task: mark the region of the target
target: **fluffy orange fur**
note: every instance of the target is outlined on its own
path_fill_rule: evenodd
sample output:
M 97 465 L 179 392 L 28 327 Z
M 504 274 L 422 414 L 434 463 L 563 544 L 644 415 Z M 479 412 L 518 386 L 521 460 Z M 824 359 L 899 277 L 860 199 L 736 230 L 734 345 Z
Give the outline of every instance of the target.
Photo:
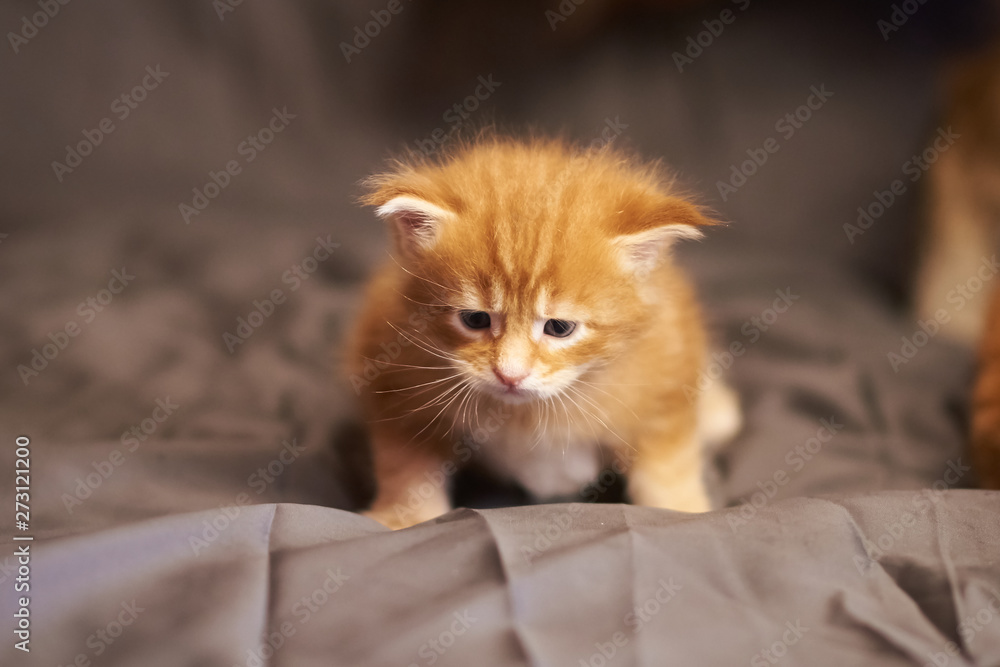
M 433 163 L 395 162 L 390 172 L 373 177 L 363 201 L 389 222 L 395 250 L 372 281 L 349 351 L 351 379 L 369 419 L 378 492 L 369 514 L 392 528 L 406 527 L 450 510 L 446 481 L 473 452 L 541 497 L 579 491 L 600 469 L 605 453 L 616 455 L 614 467 L 627 477 L 630 500 L 639 504 L 689 511 L 710 510 L 704 483 L 697 386 L 705 355 L 705 333 L 692 288 L 669 260 L 669 247 L 677 238 L 696 237 L 709 221 L 696 206 L 676 194 L 660 169 L 614 150 L 579 150 L 562 141 L 485 138 L 465 144 Z

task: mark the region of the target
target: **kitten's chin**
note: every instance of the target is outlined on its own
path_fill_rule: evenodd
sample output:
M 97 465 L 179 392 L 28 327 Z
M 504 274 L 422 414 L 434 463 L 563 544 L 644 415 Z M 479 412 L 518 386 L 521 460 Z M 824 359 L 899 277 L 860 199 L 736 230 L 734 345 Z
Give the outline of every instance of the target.
M 538 401 L 544 397 L 539 392 L 529 389 L 513 389 L 506 387 L 502 387 L 490 384 L 486 386 L 484 393 L 496 400 L 512 405 L 521 405 Z

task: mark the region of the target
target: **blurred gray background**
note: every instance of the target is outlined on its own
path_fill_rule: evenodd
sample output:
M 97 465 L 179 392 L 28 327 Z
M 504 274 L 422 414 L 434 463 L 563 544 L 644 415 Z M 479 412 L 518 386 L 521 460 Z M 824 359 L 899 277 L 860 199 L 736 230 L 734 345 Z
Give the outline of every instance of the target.
M 946 454 L 959 450 L 970 352 L 936 341 L 905 369 L 909 378 L 891 372 L 884 359 L 915 326 L 905 315 L 906 289 L 921 225 L 921 180 L 912 184 L 865 234 L 850 240 L 844 230 L 934 137 L 942 122 L 940 73 L 950 57 L 980 46 L 992 33 L 992 15 L 983 3 L 927 3 L 888 33 L 893 3 L 843 2 L 516 2 L 472 5 L 458 2 L 379 2 L 149 2 L 7 2 L 0 9 L 8 44 L 0 60 L 3 177 L 0 181 L 0 423 L 44 442 L 37 496 L 51 512 L 39 512 L 51 530 L 82 530 L 86 525 L 220 504 L 290 436 L 307 443 L 317 465 L 300 466 L 268 488 L 266 497 L 351 507 L 368 487 L 329 449 L 338 436 L 363 461 L 362 437 L 344 426 L 354 419 L 353 394 L 338 374 L 338 350 L 366 276 L 387 251 L 382 226 L 355 204 L 359 180 L 380 168 L 387 156 L 489 124 L 510 132 L 561 132 L 584 143 L 607 140 L 670 165 L 686 186 L 731 224 L 678 253 L 698 282 L 717 344 L 747 339 L 743 325 L 768 307 L 776 289 L 806 290 L 801 302 L 730 371 L 749 410 L 742 441 L 719 458 L 721 499 L 735 503 L 792 446 L 817 429 L 815 418 L 792 425 L 776 417 L 810 404 L 817 419 L 829 412 L 823 400 L 781 397 L 779 388 L 804 384 L 858 401 L 860 436 L 837 451 L 868 468 L 827 466 L 806 472 L 782 494 L 920 486 L 934 476 Z M 69 513 L 64 496 L 167 397 L 180 405 L 82 508 Z M 275 288 L 288 297 L 243 343 L 227 346 L 226 339 Z M 777 148 L 737 190 L 723 193 L 719 185 L 770 139 Z M 285 274 L 312 254 L 320 238 L 340 246 L 297 284 Z M 122 267 L 136 278 L 99 311 L 86 306 Z M 74 322 L 81 328 L 35 376 L 21 372 Z M 895 407 L 865 402 L 887 384 L 921 387 Z M 259 150 L 247 142 L 267 127 L 277 109 L 288 124 Z M 898 429 L 918 434 L 925 448 L 893 448 Z M 230 162 L 239 169 L 216 192 L 209 184 Z M 70 172 L 68 153 L 90 142 L 100 139 Z M 184 213 L 209 186 L 204 211 Z M 784 118 L 797 112 L 809 118 L 794 124 Z M 885 416 L 897 407 L 911 417 Z

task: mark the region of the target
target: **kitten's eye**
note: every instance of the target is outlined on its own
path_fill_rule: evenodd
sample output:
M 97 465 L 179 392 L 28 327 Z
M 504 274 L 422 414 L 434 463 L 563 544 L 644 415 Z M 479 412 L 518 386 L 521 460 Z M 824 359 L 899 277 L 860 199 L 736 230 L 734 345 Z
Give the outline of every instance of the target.
M 491 323 L 490 315 L 486 312 L 482 311 L 474 311 L 466 310 L 459 313 L 462 323 L 467 327 L 471 329 L 485 329 L 490 327 Z
M 543 332 L 547 335 L 562 338 L 569 336 L 573 332 L 576 327 L 576 323 L 557 319 L 550 319 L 545 322 Z

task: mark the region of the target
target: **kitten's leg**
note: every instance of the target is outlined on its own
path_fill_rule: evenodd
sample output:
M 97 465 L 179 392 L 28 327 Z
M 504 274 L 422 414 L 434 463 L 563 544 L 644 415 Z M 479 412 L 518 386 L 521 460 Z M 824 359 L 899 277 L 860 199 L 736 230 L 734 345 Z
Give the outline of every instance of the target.
M 718 378 L 708 386 L 701 396 L 699 403 L 699 436 L 706 449 L 710 451 L 715 451 L 735 437 L 742 427 L 742 414 L 738 396 L 735 391 L 722 380 Z
M 974 168 L 965 166 L 973 162 L 965 160 L 965 145 L 959 145 L 955 150 L 944 153 L 931 170 L 931 214 L 917 275 L 914 297 L 917 313 L 922 319 L 935 319 L 935 314 L 948 307 L 951 293 L 957 285 L 966 283 L 998 248 L 997 224 L 990 214 L 984 212 L 984 204 L 990 197 L 989 188 L 978 185 L 987 182 L 974 177 Z M 974 343 L 982 332 L 989 306 L 988 289 L 970 294 L 964 293 L 963 307 L 951 309 L 949 318 L 941 324 L 941 333 L 968 344 Z
M 437 517 L 449 511 L 451 507 L 446 483 L 437 484 L 432 480 L 445 479 L 442 471 L 443 459 L 434 452 L 424 447 L 408 442 L 397 436 L 374 433 L 372 445 L 377 492 L 371 508 L 364 514 L 393 529 L 405 528 Z
M 633 504 L 692 512 L 704 512 L 712 509 L 703 477 L 703 464 L 702 451 L 697 436 L 692 432 L 679 436 L 651 435 L 640 441 L 638 451 L 628 474 L 628 492 Z

